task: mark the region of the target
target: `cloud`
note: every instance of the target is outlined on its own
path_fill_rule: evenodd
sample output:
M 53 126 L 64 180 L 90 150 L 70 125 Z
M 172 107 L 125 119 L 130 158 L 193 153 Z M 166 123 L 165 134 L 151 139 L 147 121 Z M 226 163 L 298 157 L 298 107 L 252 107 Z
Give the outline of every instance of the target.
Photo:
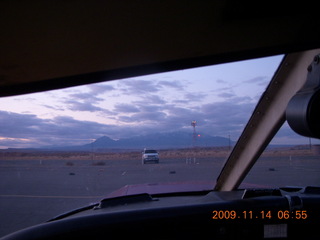
M 91 91 L 92 92 L 80 92 L 67 95 L 69 96 L 63 102 L 63 104 L 67 104 L 66 105 L 69 110 L 76 111 L 86 111 L 93 112 L 97 111 L 101 111 L 105 110 L 101 108 L 94 105 L 100 102 L 104 101 L 104 99 L 99 97 Z
M 89 89 L 89 91 L 84 91 L 83 89 L 73 90 L 70 94 L 70 90 L 65 92 L 67 92 L 68 93 L 64 95 L 66 96 L 62 98 L 61 103 L 66 109 L 73 111 L 82 111 L 95 112 L 102 111 L 106 112 L 111 113 L 111 112 L 103 108 L 96 106 L 98 104 L 106 100 L 105 99 L 104 97 L 99 97 L 99 95 L 104 94 L 107 92 L 111 92 L 115 89 L 112 85 L 98 84 L 87 85 L 85 89 Z M 45 106 L 49 109 L 51 107 Z M 59 108 L 62 109 L 64 108 L 62 107 Z M 57 106 L 56 109 L 59 109 Z M 53 109 L 52 106 L 51 109 Z
M 70 91 L 64 91 L 64 95 L 58 101 L 58 96 L 54 98 L 56 100 L 53 105 L 41 104 L 50 110 L 55 117 L 48 119 L 41 118 L 35 114 L 0 111 L 0 147 L 36 147 L 52 145 L 79 145 L 86 144 L 99 137 L 105 135 L 115 139 L 124 138 L 151 133 L 163 132 L 184 131 L 192 132 L 191 121 L 197 120 L 197 131 L 210 135 L 226 137 L 230 135 L 233 141 L 239 137 L 254 108 L 255 104 L 253 97 L 242 96 L 231 89 L 235 86 L 225 85 L 225 80 L 215 80 L 223 87 L 215 91 L 208 89 L 210 94 L 200 91 L 191 91 L 193 87 L 176 81 L 160 81 L 156 80 L 150 81 L 138 79 L 128 81 L 125 80 L 108 85 L 101 84 L 91 85 Z M 64 116 L 58 115 L 70 113 L 62 110 L 68 110 L 80 112 L 88 112 L 85 114 L 93 119 L 89 121 L 78 120 L 70 116 Z M 279 142 L 284 139 L 296 138 L 286 127 L 278 135 Z M 257 77 L 245 81 L 245 87 L 249 84 L 258 84 L 264 82 L 266 77 Z M 208 103 L 211 94 L 219 97 L 220 101 Z M 109 124 L 104 124 L 94 121 L 95 116 L 99 116 L 99 120 Z M 115 93 L 120 95 L 115 97 Z M 130 98 L 125 98 L 130 94 Z M 104 109 L 107 106 L 111 108 Z
M 245 82 L 243 83 L 251 83 L 249 84 L 253 83 L 262 84 L 265 86 L 267 84 L 268 80 L 269 80 L 267 76 L 258 76 L 253 78 L 243 81 Z
M 119 124 L 104 124 L 92 121 L 77 120 L 68 116 L 60 116 L 49 119 L 42 119 L 33 114 L 21 114 L 10 112 L 0 111 L 0 123 L 2 127 L 0 130 L 0 147 L 38 147 L 51 145 L 60 146 L 80 145 L 89 143 L 94 139 L 98 138 L 105 135 L 115 139 L 124 138 L 151 133 L 163 132 L 184 131 L 193 132 L 190 124 L 192 120 L 197 120 L 197 131 L 210 135 L 221 136 L 227 137 L 229 134 L 234 142 L 241 133 L 253 110 L 255 105 L 250 98 L 235 97 L 230 100 L 213 103 L 200 104 L 196 106 L 192 106 L 188 105 L 180 106 L 167 102 L 164 104 L 148 104 L 142 101 L 131 104 L 118 104 L 112 112 L 114 118 Z M 280 143 L 285 138 L 287 142 L 298 137 L 290 130 L 288 126 L 284 126 L 277 136 L 276 143 Z
M 203 100 L 208 96 L 206 95 L 208 94 L 199 92 L 191 93 L 189 92 L 185 94 L 184 97 L 186 99 L 188 100 L 186 101 L 193 102 L 203 102 Z
M 216 83 L 223 84 L 228 84 L 228 81 L 226 81 L 222 79 L 218 79 L 214 81 L 216 81 Z
M 120 90 L 125 94 L 135 95 L 144 94 L 155 93 L 159 91 L 161 89 L 160 88 L 156 83 L 152 81 L 144 80 L 133 79 L 130 81 L 124 81 L 119 84 L 120 86 L 119 90 Z
M 30 147 L 34 146 L 35 142 L 33 140 L 24 138 L 12 138 L 0 137 L 0 149 L 7 148 L 7 146 L 9 146 L 17 148 L 24 148 L 30 146 Z
M 40 105 L 48 109 L 50 109 L 56 111 L 64 111 L 65 109 L 63 107 L 59 106 L 54 106 L 46 104 L 44 104 Z
M 89 100 L 84 102 L 73 100 L 66 100 L 64 103 L 66 104 L 68 109 L 74 111 L 85 111 L 92 112 L 101 111 L 105 111 L 105 109 L 95 106 Z
M 0 122 L 2 127 L 0 131 L 0 147 L 10 142 L 10 147 L 17 147 L 19 142 L 19 147 L 36 147 L 48 145 L 75 145 L 88 143 L 89 139 L 99 137 L 104 132 L 106 132 L 110 126 L 88 121 L 82 121 L 76 120 L 70 117 L 62 116 L 51 119 L 43 119 L 39 118 L 35 115 L 29 114 L 22 114 L 0 111 Z
M 165 120 L 167 115 L 163 112 L 153 111 L 143 111 L 145 112 L 141 112 L 134 114 L 131 116 L 134 121 L 139 122 L 152 122 L 156 123 L 156 122 Z
M 116 89 L 111 85 L 109 84 L 110 85 L 104 84 L 91 84 L 93 85 L 89 85 L 88 87 L 90 90 L 92 94 L 98 95 L 103 94 L 107 92 L 110 92 Z
M 134 101 L 133 104 L 142 106 L 159 105 L 167 104 L 168 103 L 164 98 L 159 96 L 160 95 L 149 94 L 148 95 L 144 95 L 140 97 L 143 100 L 139 101 Z
M 140 111 L 137 107 L 131 104 L 119 103 L 121 104 L 116 104 L 114 109 L 113 111 L 119 114 L 120 113 L 135 113 Z
M 98 102 L 105 100 L 102 98 L 100 98 L 93 94 L 93 92 L 79 92 L 81 93 L 76 93 L 68 95 L 70 96 L 70 98 L 77 100 L 83 100 L 85 99 L 95 103 Z
M 220 102 L 208 104 L 204 104 L 201 108 L 201 112 L 205 113 L 203 117 L 204 117 L 204 127 L 210 130 L 212 135 L 223 136 L 230 135 L 230 133 L 234 137 L 238 138 L 250 116 L 254 108 L 255 104 L 248 102 L 244 103 L 244 102 L 237 101 L 233 102 Z
M 1 130 L 0 128 L 1 137 L 10 138 L 28 138 L 33 131 L 35 129 L 36 129 L 43 124 L 43 121 L 42 121 L 35 116 L 37 115 L 29 114 L 20 114 L 9 112 L 4 111 L 0 111 L 0 118 Z
M 183 90 L 184 88 L 184 87 L 181 83 L 180 81 L 167 81 L 161 80 L 163 81 L 159 81 L 157 85 L 163 87 L 163 88 L 170 87 L 175 89 L 176 90 Z
M 301 136 L 294 132 L 290 127 L 286 121 L 281 128 L 275 136 L 271 143 L 274 144 L 309 144 L 310 139 L 307 137 Z M 314 140 L 316 139 L 312 140 L 313 143 L 319 144 L 319 140 Z
M 218 93 L 220 94 L 216 95 L 222 98 L 228 99 L 232 98 L 236 96 L 234 93 L 228 92 L 221 92 L 223 93 Z

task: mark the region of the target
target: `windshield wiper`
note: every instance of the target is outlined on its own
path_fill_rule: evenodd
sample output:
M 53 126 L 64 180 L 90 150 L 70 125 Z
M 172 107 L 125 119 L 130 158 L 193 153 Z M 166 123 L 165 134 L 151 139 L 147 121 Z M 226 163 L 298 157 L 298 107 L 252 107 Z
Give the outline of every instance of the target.
M 152 198 L 151 194 L 143 193 L 141 194 L 129 195 L 111 198 L 107 198 L 103 199 L 99 202 L 91 204 L 87 206 L 78 208 L 59 215 L 48 220 L 45 222 L 50 222 L 62 219 L 76 214 L 84 211 L 91 210 L 95 210 L 107 207 L 111 207 L 119 205 L 123 205 L 127 204 L 141 202 L 156 201 L 159 199 Z
M 67 212 L 59 215 L 48 220 L 45 222 L 50 222 L 62 219 L 78 213 L 88 210 L 93 209 L 99 205 L 101 203 L 94 203 L 92 204 L 91 204 L 87 206 L 78 208 Z
M 128 195 L 116 197 L 102 199 L 100 202 L 94 203 L 87 206 L 78 208 L 59 215 L 48 220 L 45 222 L 50 222 L 62 219 L 76 214 L 84 211 L 91 210 L 96 210 L 104 208 L 124 205 L 136 203 L 150 202 L 160 200 L 157 198 L 162 197 L 168 197 L 189 196 L 193 196 L 204 195 L 210 192 L 212 190 L 205 190 L 203 191 L 178 192 L 176 192 L 153 194 L 144 193 L 138 194 Z
M 100 201 L 99 205 L 94 208 L 96 209 L 108 207 L 112 207 L 112 206 L 128 204 L 142 202 L 147 202 L 156 201 L 159 199 L 151 198 L 153 197 L 149 194 L 147 193 L 141 193 L 143 194 L 138 194 L 121 196 L 112 198 L 107 198 Z

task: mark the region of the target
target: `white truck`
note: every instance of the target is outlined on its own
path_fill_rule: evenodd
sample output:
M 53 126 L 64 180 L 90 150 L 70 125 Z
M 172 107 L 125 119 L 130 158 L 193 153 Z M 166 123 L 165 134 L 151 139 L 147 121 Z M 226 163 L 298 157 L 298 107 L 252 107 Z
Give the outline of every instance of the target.
M 144 151 L 142 153 L 142 164 L 144 164 L 150 162 L 159 163 L 159 153 L 155 150 L 148 149 L 144 149 Z

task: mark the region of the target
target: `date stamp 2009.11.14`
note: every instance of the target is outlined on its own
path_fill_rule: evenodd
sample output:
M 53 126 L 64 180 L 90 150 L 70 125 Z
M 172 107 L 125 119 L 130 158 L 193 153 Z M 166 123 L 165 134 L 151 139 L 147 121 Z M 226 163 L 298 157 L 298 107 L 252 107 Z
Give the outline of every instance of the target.
M 247 210 L 243 211 L 227 210 L 213 210 L 212 213 L 212 219 L 215 220 L 237 220 L 235 219 L 244 220 L 255 220 L 253 219 L 260 220 L 268 219 L 271 220 L 286 220 L 290 219 L 297 220 L 306 220 L 308 217 L 308 212 L 305 210 L 292 210 L 294 211 L 284 210 L 273 211 L 269 210 L 255 211 Z

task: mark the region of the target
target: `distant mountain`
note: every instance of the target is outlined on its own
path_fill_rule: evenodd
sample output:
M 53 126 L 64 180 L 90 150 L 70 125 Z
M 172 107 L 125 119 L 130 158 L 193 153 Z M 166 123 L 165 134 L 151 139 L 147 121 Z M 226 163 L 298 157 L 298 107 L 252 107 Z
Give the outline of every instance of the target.
M 106 136 L 97 139 L 92 143 L 81 146 L 82 150 L 111 149 L 134 149 L 153 148 L 157 149 L 172 148 L 182 148 L 195 146 L 202 147 L 229 146 L 229 144 L 233 144 L 233 142 L 229 143 L 229 139 L 227 138 L 217 136 L 213 136 L 202 134 L 197 135 L 195 141 L 193 138 L 193 134 L 189 133 L 181 132 L 173 132 L 169 133 L 158 133 L 122 139 L 118 140 L 114 140 Z
M 170 132 L 168 133 L 157 133 L 146 135 L 131 137 L 118 140 L 114 140 L 106 136 L 101 137 L 97 139 L 93 142 L 88 144 L 77 146 L 49 146 L 41 148 L 11 148 L 0 150 L 0 152 L 5 151 L 13 152 L 20 151 L 26 152 L 43 151 L 110 151 L 114 151 L 141 150 L 145 148 L 164 149 L 185 148 L 194 147 L 213 147 L 234 146 L 236 142 L 232 141 L 229 142 L 228 138 L 216 136 L 212 136 L 205 134 L 199 133 L 194 141 L 193 134 L 184 132 Z M 268 148 L 291 147 L 294 145 L 269 145 Z
M 218 147 L 225 146 L 234 145 L 233 141 L 229 142 L 229 139 L 227 138 L 216 136 L 212 136 L 200 133 L 194 141 L 192 133 L 178 132 L 171 132 L 169 133 L 157 133 L 146 135 L 132 137 L 118 140 L 114 140 L 106 136 L 101 137 L 97 139 L 93 142 L 88 144 L 77 146 L 48 146 L 40 148 L 12 148 L 4 150 L 6 151 L 31 151 L 29 152 L 38 151 L 113 151 L 140 150 L 145 149 L 143 148 L 166 149 L 196 147 Z

